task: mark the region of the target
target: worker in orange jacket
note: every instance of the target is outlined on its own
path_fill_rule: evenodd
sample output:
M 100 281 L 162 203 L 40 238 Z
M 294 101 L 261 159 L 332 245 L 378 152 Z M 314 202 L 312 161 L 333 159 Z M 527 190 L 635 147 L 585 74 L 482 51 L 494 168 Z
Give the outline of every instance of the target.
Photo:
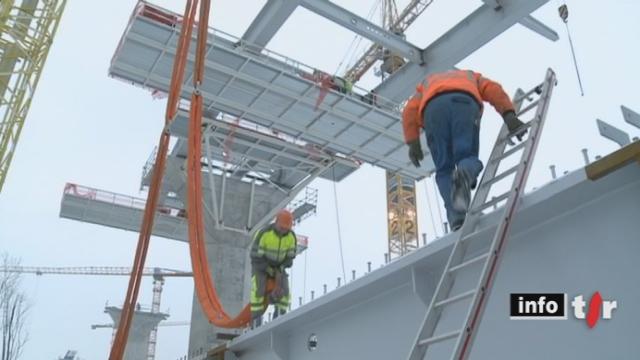
M 406 142 L 409 146 L 409 158 L 417 168 L 424 156 L 419 139 L 420 129 L 424 128 L 427 142 L 436 168 L 436 181 L 446 209 L 448 222 L 454 231 L 460 228 L 464 221 L 471 197 L 471 190 L 475 188 L 478 177 L 484 166 L 478 157 L 479 149 L 479 128 L 484 101 L 489 102 L 503 118 L 511 135 L 521 140 L 526 132 L 523 122 L 518 119 L 511 101 L 500 84 L 484 77 L 480 74 L 469 70 L 454 70 L 431 74 L 416 87 L 416 92 L 408 101 L 403 111 L 403 129 Z

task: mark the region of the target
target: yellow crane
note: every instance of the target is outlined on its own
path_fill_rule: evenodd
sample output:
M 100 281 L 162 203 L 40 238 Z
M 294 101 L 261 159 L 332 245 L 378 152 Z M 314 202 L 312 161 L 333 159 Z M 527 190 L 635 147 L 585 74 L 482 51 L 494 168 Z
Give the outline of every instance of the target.
M 419 247 L 419 236 L 418 232 L 415 181 L 403 177 L 397 174 L 387 171 L 386 176 L 387 191 L 388 247 L 389 258 L 401 256 Z M 380 68 L 382 76 L 393 73 L 405 64 L 405 60 L 401 57 L 384 48 L 377 44 L 373 44 L 355 63 L 345 74 L 344 78 L 353 83 L 357 82 L 377 61 L 382 61 Z M 397 5 L 395 0 L 382 0 L 382 27 L 402 37 L 405 30 L 423 13 L 433 0 L 411 0 L 402 12 L 398 13 Z
M 382 0 L 382 27 L 402 37 L 404 32 L 427 8 L 434 0 L 411 0 L 404 10 L 398 14 L 396 0 Z M 345 74 L 344 78 L 354 83 L 358 81 L 377 61 L 382 60 L 383 62 L 381 69 L 383 73 L 392 73 L 404 64 L 404 59 L 391 53 L 378 44 L 374 44 L 367 49 Z
M 0 192 L 1 192 L 35 91 L 67 0 L 1 0 L 0 5 Z

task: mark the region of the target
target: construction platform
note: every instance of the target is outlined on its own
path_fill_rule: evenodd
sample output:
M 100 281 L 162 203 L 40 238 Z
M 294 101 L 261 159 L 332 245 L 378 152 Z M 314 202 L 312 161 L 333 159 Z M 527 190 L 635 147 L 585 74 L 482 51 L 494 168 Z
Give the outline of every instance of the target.
M 250 122 L 276 132 L 283 132 L 298 140 L 314 144 L 321 151 L 369 163 L 417 180 L 431 174 L 435 168 L 428 153 L 422 168 L 415 168 L 408 160 L 400 122 L 401 105 L 356 87 L 350 89 L 322 88 L 318 80 L 328 74 L 266 49 L 258 47 L 218 30 L 211 29 L 206 53 L 204 81 L 201 90 L 206 111 L 217 111 Z M 179 15 L 151 4 L 140 1 L 114 55 L 109 72 L 111 76 L 160 92 L 168 91 L 181 20 Z M 193 89 L 192 80 L 195 46 L 190 48 L 182 97 L 188 99 Z
M 106 191 L 75 184 L 67 183 L 64 190 L 60 210 L 59 217 L 135 232 L 139 232 L 146 203 L 146 199 Z M 153 235 L 169 239 L 188 242 L 188 226 L 183 207 L 172 207 L 166 204 L 159 207 L 154 220 Z M 300 219 L 315 210 L 315 205 L 307 200 L 307 196 L 304 196 L 293 203 L 292 211 L 297 213 L 296 219 Z M 298 236 L 298 253 L 307 249 L 309 239 L 305 236 Z
M 273 175 L 271 170 L 279 169 L 286 170 L 286 178 L 272 179 L 287 188 L 292 188 L 303 180 L 310 174 L 334 160 L 334 165 L 321 172 L 318 176 L 327 180 L 340 181 L 357 169 L 361 164 L 356 160 L 335 154 L 331 154 L 312 144 L 297 140 L 289 135 L 277 132 L 267 128 L 220 113 L 208 113 L 203 117 L 204 130 L 203 134 L 209 139 L 209 150 L 203 145 L 203 157 L 215 161 L 219 164 L 243 164 L 260 173 L 262 177 L 269 178 Z M 181 139 L 172 150 L 172 155 L 186 158 L 187 152 L 186 140 L 187 136 L 189 115 L 187 110 L 180 108 L 175 119 L 170 126 L 171 134 Z

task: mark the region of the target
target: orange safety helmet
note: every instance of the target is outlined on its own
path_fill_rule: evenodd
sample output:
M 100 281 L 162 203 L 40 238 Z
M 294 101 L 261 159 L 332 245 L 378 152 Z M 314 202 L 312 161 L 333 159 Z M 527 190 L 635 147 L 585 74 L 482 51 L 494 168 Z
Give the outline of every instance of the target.
M 285 209 L 282 209 L 277 213 L 276 218 L 276 222 L 275 222 L 277 226 L 286 231 L 292 230 L 291 229 L 293 225 L 293 216 L 291 212 Z

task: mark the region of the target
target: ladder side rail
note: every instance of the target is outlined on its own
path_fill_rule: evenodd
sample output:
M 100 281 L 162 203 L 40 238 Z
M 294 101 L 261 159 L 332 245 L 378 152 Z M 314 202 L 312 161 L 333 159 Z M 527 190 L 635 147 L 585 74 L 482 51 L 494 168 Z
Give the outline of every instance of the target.
M 493 149 L 491 153 L 480 181 L 477 186 L 477 190 L 469 209 L 477 208 L 477 205 L 485 203 L 491 189 L 491 186 L 481 186 L 484 184 L 494 178 L 499 168 L 502 159 L 498 160 L 503 153 L 505 152 L 507 144 L 506 138 L 509 137 L 509 132 L 507 126 L 503 124 L 500 131 Z M 514 103 L 515 112 L 518 113 L 523 103 L 525 93 L 522 89 L 518 89 L 514 97 L 518 101 Z
M 514 216 L 519 205 L 535 155 L 550 103 L 550 99 L 556 80 L 554 72 L 548 68 L 538 107 L 530 129 L 529 142 L 522 154 L 521 166 L 514 180 L 515 187 L 511 190 L 512 194 L 505 207 L 505 214 L 495 235 L 490 253 L 490 259 L 485 263 L 480 281 L 467 315 L 465 323 L 459 336 L 451 359 L 463 360 L 467 358 L 472 344 L 476 334 L 484 311 L 490 295 L 494 277 L 497 273 L 513 221 Z
M 462 261 L 466 249 L 458 250 L 466 236 L 472 233 L 478 218 L 469 216 L 460 230 L 459 237 L 455 242 L 451 251 L 443 272 L 427 310 L 423 323 L 414 340 L 412 350 L 408 358 L 410 360 L 422 360 L 427 349 L 427 345 L 419 345 L 420 341 L 433 335 L 440 317 L 441 312 L 441 308 L 436 308 L 436 304 L 449 294 L 453 285 L 453 275 L 449 275 L 449 269 Z M 498 135 L 490 156 L 478 186 L 478 190 L 469 208 L 473 208 L 480 199 L 484 202 L 489 192 L 489 187 L 486 189 L 480 185 L 494 177 L 498 169 L 500 161 L 492 161 L 504 152 L 507 143 L 505 140 L 508 135 L 507 127 L 503 125 Z M 525 98 L 524 91 L 518 89 L 514 98 L 518 99 L 518 102 L 514 104 L 516 112 L 520 109 L 522 102 Z
M 437 326 L 442 308 L 435 305 L 448 295 L 454 283 L 454 279 L 449 270 L 453 264 L 460 263 L 464 258 L 466 247 L 461 243 L 468 234 L 472 233 L 479 217 L 470 214 L 455 243 L 425 316 L 425 320 L 416 337 L 409 359 L 414 360 L 422 359 L 427 349 L 425 338 L 432 336 Z M 478 190 L 470 208 L 471 209 L 485 202 L 492 185 L 491 181 L 495 176 L 500 163 L 507 156 L 504 156 L 507 142 L 508 132 L 507 127 L 503 125 L 497 139 L 478 187 Z M 544 107 L 538 106 L 536 116 L 531 122 L 533 123 L 526 148 L 521 157 L 531 158 L 531 149 L 535 150 L 537 139 L 533 145 L 531 139 L 539 138 L 539 119 L 544 120 L 548 106 L 549 94 L 542 93 L 540 99 L 535 101 L 536 105 L 543 100 Z M 519 111 L 524 100 L 537 89 L 546 83 L 550 83 L 554 73 L 548 70 L 546 82 L 525 93 L 519 88 L 514 97 L 515 111 Z M 481 276 L 476 289 L 472 305 L 477 301 L 480 284 L 485 276 Z M 517 172 L 526 177 L 529 167 L 520 165 Z M 504 221 L 500 225 L 491 247 L 494 248 L 498 234 L 503 233 Z M 460 348 L 459 344 L 465 333 L 460 331 L 455 352 L 459 352 Z M 466 322 L 467 324 L 475 306 L 470 306 Z M 487 257 L 482 274 L 486 275 L 486 269 L 490 262 Z M 511 196 L 512 205 L 516 204 L 518 197 Z M 489 186 L 482 186 L 485 182 L 489 182 Z

